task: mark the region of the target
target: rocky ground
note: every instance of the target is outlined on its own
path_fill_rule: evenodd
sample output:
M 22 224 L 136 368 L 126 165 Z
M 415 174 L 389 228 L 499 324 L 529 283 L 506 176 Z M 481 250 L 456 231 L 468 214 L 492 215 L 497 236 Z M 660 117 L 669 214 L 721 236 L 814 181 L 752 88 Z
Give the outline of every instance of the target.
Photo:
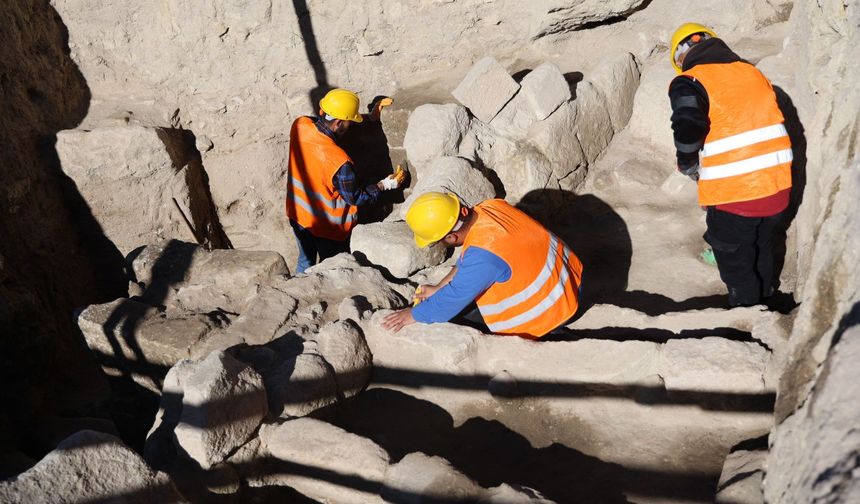
M 80 257 L 49 264 L 29 281 L 1 262 L 3 293 L 18 303 L 0 313 L 43 349 L 68 321 L 37 331 L 12 322 L 41 306 L 58 314 L 71 312 L 85 344 L 54 358 L 69 374 L 81 357 L 95 361 L 102 372 L 65 384 L 65 401 L 52 401 L 46 384 L 65 380 L 51 375 L 26 382 L 25 364 L 11 382 L 26 399 L 25 413 L 2 417 L 2 502 L 487 502 L 850 502 L 858 493 L 855 341 L 860 259 L 856 217 L 858 104 L 850 85 L 857 44 L 858 8 L 839 2 L 722 2 L 692 10 L 667 2 L 424 2 L 367 4 L 350 18 L 328 4 L 250 5 L 220 1 L 188 17 L 186 2 L 96 9 L 88 1 L 64 0 L 34 8 L 17 1 L 0 8 L 4 20 L 46 35 L 5 45 L 3 61 L 62 58 L 79 106 L 39 121 L 33 83 L 2 96 L 23 111 L 18 121 L 1 121 L 3 135 L 55 135 L 50 148 L 13 144 L 9 160 L 62 178 L 63 204 L 27 207 L 24 186 L 12 186 L 5 200 L 22 219 L 13 229 L 17 244 L 2 253 L 15 260 L 44 245 L 41 234 L 75 221 L 78 231 L 59 236 L 60 243 L 100 243 Z M 793 207 L 781 240 L 780 293 L 771 305 L 727 310 L 719 274 L 702 260 L 704 221 L 691 180 L 675 173 L 666 87 L 673 75 L 664 46 L 670 29 L 694 14 L 725 34 L 729 43 L 773 78 L 795 149 Z M 418 284 L 440 280 L 453 264 L 445 249 L 416 250 L 402 214 L 416 195 L 433 190 L 452 191 L 468 204 L 501 196 L 540 219 L 583 258 L 589 308 L 576 320 L 540 342 L 494 336 L 455 324 L 414 325 L 394 335 L 380 326 L 382 316 L 407 304 Z M 280 207 L 288 119 L 308 110 L 307 99 L 335 80 L 354 83 L 365 99 L 380 91 L 394 97 L 381 122 L 356 131 L 347 146 L 376 179 L 405 162 L 410 173 L 410 186 L 362 216 L 346 253 L 292 276 L 295 253 Z M 89 295 L 56 297 L 67 276 Z M 449 57 L 450 36 L 462 42 L 456 62 Z M 57 218 L 44 230 L 34 223 L 51 211 Z M 425 26 L 404 29 L 406 19 L 422 19 Z

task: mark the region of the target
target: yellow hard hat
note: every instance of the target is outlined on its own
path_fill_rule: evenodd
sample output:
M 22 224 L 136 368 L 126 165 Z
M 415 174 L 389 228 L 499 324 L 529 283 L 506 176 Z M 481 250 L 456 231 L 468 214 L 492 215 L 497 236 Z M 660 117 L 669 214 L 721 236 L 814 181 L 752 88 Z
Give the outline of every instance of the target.
M 320 107 L 325 114 L 338 119 L 360 123 L 363 119 L 359 111 L 359 98 L 356 93 L 345 89 L 338 88 L 330 91 L 323 97 L 319 104 Z
M 411 205 L 406 214 L 405 219 L 413 233 L 415 241 L 418 247 L 423 248 L 442 239 L 453 229 L 457 222 L 460 214 L 460 200 L 452 194 L 439 192 L 429 192 L 418 196 Z
M 680 74 L 682 70 L 676 61 L 676 53 L 679 45 L 692 35 L 699 33 L 703 33 L 707 34 L 711 37 L 717 37 L 716 33 L 706 26 L 696 23 L 684 23 L 677 29 L 676 29 L 671 38 L 669 47 L 670 49 L 669 56 L 672 64 L 677 73 Z

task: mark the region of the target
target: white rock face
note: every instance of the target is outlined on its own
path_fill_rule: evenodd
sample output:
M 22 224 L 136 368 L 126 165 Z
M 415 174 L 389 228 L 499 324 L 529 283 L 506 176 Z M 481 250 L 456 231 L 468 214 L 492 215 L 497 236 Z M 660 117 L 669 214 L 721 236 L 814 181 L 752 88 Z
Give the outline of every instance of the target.
M 476 501 L 482 497 L 485 490 L 469 478 L 455 469 L 448 461 L 440 457 L 429 456 L 418 451 L 407 455 L 389 468 L 385 476 L 384 489 L 381 495 L 387 502 L 407 502 L 419 499 L 432 501 L 436 498 L 440 501 Z
M 193 146 L 185 145 L 181 131 L 137 126 L 101 127 L 93 130 L 67 130 L 57 134 L 57 150 L 63 170 L 73 181 L 105 234 L 124 256 L 140 245 L 172 238 L 223 246 L 221 238 L 216 231 L 219 226 L 203 171 Z M 186 224 L 185 218 L 193 225 L 193 233 Z
M 364 337 L 357 325 L 353 322 L 348 320 L 341 320 L 324 326 L 314 338 L 316 345 L 315 351 L 322 355 L 335 372 L 334 376 L 339 392 L 345 397 L 351 397 L 357 394 L 366 387 L 370 380 L 372 369 L 372 355 Z
M 183 384 L 182 413 L 174 432 L 177 446 L 200 464 L 204 468 L 209 468 L 225 459 L 229 453 L 247 441 L 257 428 L 268 410 L 266 403 L 266 391 L 259 373 L 224 352 L 215 352 L 198 364 L 187 376 Z
M 0 498 L 4 503 L 25 504 L 36 502 L 73 502 L 120 501 L 141 504 L 155 502 L 187 502 L 166 474 L 156 472 L 145 463 L 142 458 L 116 438 L 107 434 L 84 430 L 67 438 L 33 467 L 27 471 L 14 478 L 0 482 Z
M 411 231 L 406 223 L 401 221 L 368 224 L 355 226 L 350 241 L 350 248 L 353 253 L 361 253 L 369 262 L 383 267 L 393 276 L 399 278 L 405 278 L 422 269 L 440 264 L 445 259 L 446 251 L 445 247 L 439 244 L 423 248 L 417 247 Z
M 466 110 L 461 106 L 454 104 L 437 105 L 433 104 L 426 104 L 416 108 L 409 117 L 408 125 L 403 142 L 409 161 L 419 169 L 425 166 L 429 161 L 442 156 L 453 156 L 457 155 L 459 143 L 469 126 L 469 116 Z M 423 172 L 419 171 L 419 180 Z
M 714 501 L 719 504 L 763 504 L 762 482 L 767 454 L 767 450 L 739 450 L 729 454 L 724 465 L 718 484 L 718 491 Z
M 532 106 L 538 120 L 544 120 L 562 104 L 571 99 L 570 87 L 560 69 L 554 63 L 543 63 L 525 76 L 521 82 L 521 91 Z
M 401 218 L 405 219 L 406 212 L 417 197 L 428 192 L 449 192 L 460 198 L 461 202 L 468 206 L 472 206 L 485 200 L 495 197 L 495 190 L 492 184 L 479 169 L 473 168 L 467 160 L 455 157 L 442 157 L 435 160 L 428 166 L 409 196 L 401 207 Z
M 494 58 L 487 57 L 480 60 L 475 64 L 456 88 L 452 91 L 452 95 L 462 104 L 477 118 L 486 123 L 490 122 L 495 116 L 517 92 L 520 86 Z
M 278 253 L 261 251 L 219 250 L 208 251 L 188 243 L 171 240 L 147 246 L 136 255 L 131 262 L 136 279 L 144 285 L 143 300 L 157 305 L 163 304 L 180 311 L 207 312 L 218 309 L 234 312 L 242 311 L 250 297 L 257 294 L 258 286 L 267 285 L 289 274 L 285 261 Z
M 717 337 L 707 337 L 700 339 L 671 339 L 664 344 L 661 350 L 660 376 L 662 376 L 667 390 L 708 391 L 717 391 L 731 393 L 761 393 L 765 391 L 764 375 L 769 356 L 768 349 L 755 343 L 734 341 Z
M 623 129 L 628 123 L 634 110 L 633 102 L 640 83 L 640 70 L 638 62 L 633 54 L 627 53 L 616 57 L 602 64 L 587 78 L 601 92 L 611 120 L 613 130 L 617 133 Z
M 267 425 L 260 429 L 260 437 L 264 449 L 271 456 L 289 464 L 289 470 L 262 475 L 249 481 L 250 486 L 275 485 L 288 486 L 313 499 L 324 502 L 351 503 L 359 504 L 381 502 L 378 493 L 389 463 L 388 453 L 370 440 L 348 432 L 327 423 L 312 418 L 301 418 L 288 421 L 280 425 Z M 335 478 L 326 478 L 325 474 L 335 474 L 342 478 L 355 478 L 362 485 L 344 485 Z

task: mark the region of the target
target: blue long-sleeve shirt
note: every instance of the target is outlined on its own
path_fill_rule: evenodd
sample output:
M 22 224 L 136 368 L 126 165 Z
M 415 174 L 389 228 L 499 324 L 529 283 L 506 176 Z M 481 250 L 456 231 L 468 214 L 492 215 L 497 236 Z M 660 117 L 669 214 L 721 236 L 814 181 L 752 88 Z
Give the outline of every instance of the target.
M 451 281 L 426 300 L 414 308 L 412 312 L 413 318 L 419 322 L 426 323 L 447 322 L 458 314 L 494 283 L 509 280 L 512 272 L 508 264 L 497 255 L 483 248 L 470 246 L 458 261 L 457 271 Z
M 350 162 L 345 162 L 337 171 L 331 180 L 340 195 L 348 205 L 358 206 L 375 203 L 379 199 L 381 192 L 374 183 L 365 187 L 358 186 L 357 182 L 357 178 L 353 164 Z M 329 129 L 325 123 L 318 118 L 314 118 L 315 125 L 320 132 L 328 136 L 337 143 L 337 136 Z

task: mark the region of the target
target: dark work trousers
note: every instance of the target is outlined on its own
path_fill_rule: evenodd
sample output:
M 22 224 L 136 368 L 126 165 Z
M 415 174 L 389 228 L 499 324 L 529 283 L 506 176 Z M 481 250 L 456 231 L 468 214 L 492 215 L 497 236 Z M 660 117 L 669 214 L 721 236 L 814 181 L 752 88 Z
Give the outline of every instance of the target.
M 473 301 L 451 320 L 451 322 L 460 325 L 471 327 L 479 330 L 485 333 L 491 333 L 482 316 L 475 302 Z
M 290 224 L 294 232 L 296 239 L 299 252 L 295 274 L 303 273 L 309 267 L 316 264 L 327 258 L 332 257 L 340 253 L 349 251 L 349 241 L 339 241 L 317 237 L 311 234 L 310 231 L 290 219 Z
M 763 297 L 769 297 L 773 291 L 773 234 L 775 226 L 781 221 L 782 213 L 768 217 L 746 217 L 718 210 L 714 207 L 708 207 L 706 216 L 707 230 L 703 237 L 713 250 L 721 278 L 728 288 L 728 296 L 729 306 L 753 305 L 760 303 Z

